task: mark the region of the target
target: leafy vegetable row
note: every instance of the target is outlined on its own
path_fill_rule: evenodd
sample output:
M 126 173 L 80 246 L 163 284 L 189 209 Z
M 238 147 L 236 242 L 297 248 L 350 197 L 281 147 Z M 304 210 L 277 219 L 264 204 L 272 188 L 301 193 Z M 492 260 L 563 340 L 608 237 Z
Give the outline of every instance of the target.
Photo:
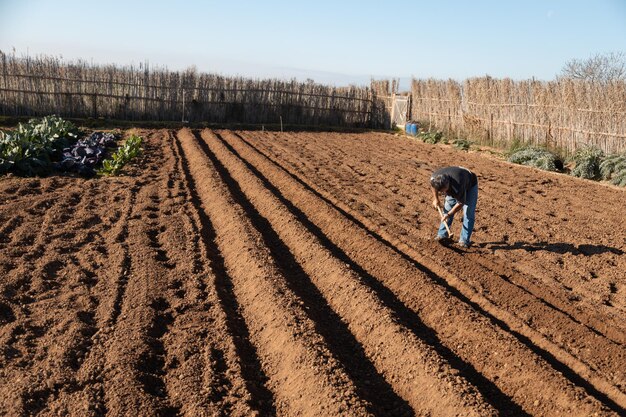
M 122 168 L 132 159 L 140 154 L 142 150 L 141 146 L 142 142 L 141 137 L 132 134 L 126 141 L 123 146 L 119 147 L 117 151 L 113 153 L 110 159 L 105 159 L 100 173 L 107 175 L 118 175 Z
M 124 165 L 141 152 L 141 138 L 134 135 L 108 159 L 104 159 L 108 153 L 108 148 L 115 147 L 117 137 L 110 133 L 96 132 L 78 141 L 79 131 L 71 122 L 64 120 L 57 116 L 48 116 L 41 119 L 31 119 L 28 123 L 20 124 L 12 131 L 6 132 L 0 131 L 0 174 L 12 173 L 22 176 L 43 176 L 49 174 L 54 170 L 62 172 L 72 172 L 87 177 L 93 177 L 98 173 L 106 175 L 118 175 Z
M 571 175 L 581 178 L 596 180 L 608 180 L 613 184 L 619 186 L 626 186 L 626 153 L 607 155 L 600 149 L 596 146 L 590 145 L 582 148 L 577 151 L 571 159 L 570 162 L 574 163 L 574 167 L 571 171 Z M 515 163 L 532 166 L 549 171 L 563 171 L 563 165 L 564 161 L 557 155 L 543 148 L 531 147 L 522 147 L 524 148 L 514 149 L 510 154 L 508 160 Z
M 33 119 L 25 124 L 19 124 L 17 128 L 10 132 L 0 132 L 0 174 L 11 172 L 20 175 L 30 176 L 47 174 L 52 170 L 51 161 L 58 157 L 63 148 L 67 146 L 77 138 L 78 130 L 72 123 L 55 116 L 48 116 L 41 119 Z
M 606 180 L 615 185 L 626 187 L 626 153 L 607 155 L 596 146 L 586 146 L 578 150 L 573 157 L 567 160 L 555 153 L 541 147 L 533 146 L 525 146 L 518 142 L 514 142 L 507 154 L 509 162 L 535 167 L 546 171 L 561 172 L 566 172 L 566 163 L 572 167 L 570 174 L 577 177 L 596 180 Z M 450 141 L 439 131 L 419 130 L 416 137 L 426 143 L 435 144 L 439 143 L 446 144 L 451 144 L 457 148 L 468 151 L 473 143 L 465 139 L 458 139 Z

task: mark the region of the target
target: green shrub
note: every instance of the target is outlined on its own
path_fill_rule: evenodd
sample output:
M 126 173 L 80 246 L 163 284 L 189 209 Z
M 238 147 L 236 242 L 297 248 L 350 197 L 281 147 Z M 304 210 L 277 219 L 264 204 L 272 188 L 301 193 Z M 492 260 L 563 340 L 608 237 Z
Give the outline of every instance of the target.
M 99 173 L 106 175 L 118 175 L 126 164 L 135 157 L 139 155 L 142 150 L 141 146 L 142 138 L 133 134 L 126 141 L 123 146 L 119 147 L 117 151 L 111 155 L 111 158 L 103 160 L 103 166 Z
M 443 133 L 439 131 L 435 132 L 422 132 L 417 135 L 417 138 L 421 139 L 424 143 L 436 144 L 437 143 L 441 142 L 441 141 L 443 137 Z
M 613 184 L 622 187 L 626 187 L 626 170 L 622 170 L 612 177 L 611 182 Z
M 577 150 L 573 158 L 576 164 L 574 169 L 572 170 L 571 175 L 582 178 L 589 179 L 598 179 L 601 177 L 600 170 L 600 163 L 605 153 L 599 148 L 595 146 L 586 146 L 578 150 Z
M 600 174 L 603 180 L 608 180 L 622 171 L 626 171 L 626 152 L 621 154 L 615 154 L 607 156 L 600 164 Z
M 626 186 L 626 152 L 621 154 L 615 154 L 607 156 L 600 164 L 599 169 L 602 179 L 606 180 L 610 180 L 612 184 L 620 186 Z
M 453 142 L 453 146 L 458 149 L 465 151 L 469 150 L 471 146 L 471 142 L 469 140 L 465 139 L 458 139 L 454 141 Z
M 511 162 L 523 165 L 536 167 L 548 171 L 559 171 L 559 166 L 563 165 L 558 156 L 544 149 L 532 147 L 528 147 L 526 148 L 518 149 L 509 156 L 508 160 Z

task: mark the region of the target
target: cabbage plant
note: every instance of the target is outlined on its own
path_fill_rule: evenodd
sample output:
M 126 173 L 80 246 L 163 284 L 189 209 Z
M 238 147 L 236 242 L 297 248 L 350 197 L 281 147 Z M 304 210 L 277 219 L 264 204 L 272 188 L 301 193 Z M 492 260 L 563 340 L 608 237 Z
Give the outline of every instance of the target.
M 621 154 L 614 154 L 607 157 L 601 162 L 599 167 L 600 171 L 600 174 L 604 180 L 610 180 L 615 185 L 622 186 L 626 186 L 626 152 Z
M 531 166 L 548 171 L 558 171 L 558 166 L 560 165 L 558 157 L 554 154 L 544 149 L 532 147 L 518 149 L 511 154 L 508 159 L 511 162 L 523 165 Z
M 589 179 L 599 179 L 601 175 L 600 172 L 600 162 L 604 156 L 604 152 L 596 146 L 586 146 L 576 151 L 573 159 L 576 164 L 574 169 L 572 170 L 571 175 L 582 178 Z
M 55 116 L 48 116 L 41 119 L 31 119 L 26 124 L 19 123 L 17 128 L 9 132 L 0 132 L 0 174 L 11 172 L 20 175 L 31 176 L 48 174 L 51 169 L 51 160 L 54 154 L 60 152 L 62 148 L 77 137 L 77 129 L 72 123 Z

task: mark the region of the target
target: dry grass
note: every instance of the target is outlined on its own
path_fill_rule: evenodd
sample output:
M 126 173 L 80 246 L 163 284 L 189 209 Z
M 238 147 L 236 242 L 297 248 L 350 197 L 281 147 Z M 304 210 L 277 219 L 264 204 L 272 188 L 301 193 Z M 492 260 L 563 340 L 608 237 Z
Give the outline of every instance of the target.
M 80 118 L 99 117 L 123 120 L 156 120 L 161 121 L 186 120 L 193 122 L 271 124 L 282 122 L 286 124 L 364 127 L 380 128 L 385 125 L 384 103 L 373 94 L 372 87 L 379 91 L 385 86 L 373 80 L 371 88 L 353 86 L 340 88 L 308 82 L 287 81 L 275 79 L 250 79 L 201 73 L 192 68 L 185 71 L 171 71 L 146 65 L 120 67 L 113 65 L 93 65 L 85 61 L 67 63 L 58 58 L 46 56 L 20 58 L 0 52 L 0 114 L 8 116 L 37 116 L 51 114 Z
M 413 119 L 425 121 L 447 132 L 449 136 L 464 136 L 485 144 L 506 146 L 516 140 L 560 150 L 567 154 L 572 154 L 583 145 L 595 145 L 608 154 L 626 150 L 626 82 L 596 83 L 572 80 L 562 80 L 543 82 L 533 80 L 521 81 L 484 77 L 468 79 L 463 82 L 432 80 L 412 80 L 413 103 L 411 115 Z

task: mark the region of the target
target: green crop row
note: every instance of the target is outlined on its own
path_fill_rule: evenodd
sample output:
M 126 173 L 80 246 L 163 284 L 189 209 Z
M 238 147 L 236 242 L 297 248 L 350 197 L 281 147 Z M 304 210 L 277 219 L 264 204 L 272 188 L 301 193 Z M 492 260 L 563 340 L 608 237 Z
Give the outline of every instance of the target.
M 622 186 L 626 186 L 626 153 L 619 154 L 605 155 L 603 151 L 596 146 L 590 145 L 579 149 L 569 161 L 575 165 L 569 174 L 581 178 L 595 180 L 606 180 L 615 185 Z M 508 160 L 511 162 L 535 167 L 549 171 L 563 171 L 564 162 L 562 158 L 554 153 L 542 148 L 532 147 L 519 147 L 510 151 Z
M 563 166 L 563 163 L 559 156 L 545 149 L 534 147 L 526 147 L 515 149 L 510 153 L 508 158 L 509 162 L 539 168 L 548 171 L 556 172 L 562 170 Z
M 422 131 L 417 134 L 416 138 L 421 140 L 425 143 L 434 144 L 440 143 L 445 144 L 451 143 L 454 147 L 460 150 L 467 151 L 470 149 L 472 142 L 466 139 L 456 139 L 450 142 L 443 134 L 441 131 Z
M 140 154 L 142 150 L 141 146 L 142 142 L 142 138 L 133 134 L 126 141 L 124 145 L 120 146 L 116 152 L 111 155 L 111 158 L 103 160 L 102 167 L 99 172 L 104 175 L 118 175 L 126 164 L 131 160 Z
M 600 175 L 605 180 L 609 180 L 612 184 L 623 187 L 626 186 L 626 152 L 624 153 L 610 155 L 603 159 L 599 166 Z

